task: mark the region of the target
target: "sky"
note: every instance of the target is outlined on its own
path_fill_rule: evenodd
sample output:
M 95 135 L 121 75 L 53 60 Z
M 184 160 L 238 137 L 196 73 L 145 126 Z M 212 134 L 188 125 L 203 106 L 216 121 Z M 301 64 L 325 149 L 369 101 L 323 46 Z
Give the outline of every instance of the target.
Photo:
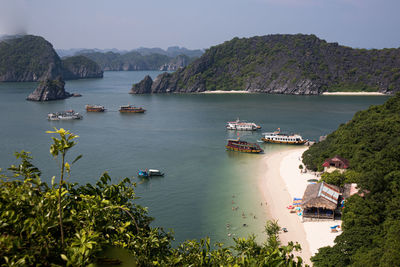
M 272 34 L 294 34 L 298 33 L 313 34 L 326 41 L 357 48 L 383 48 L 400 47 L 400 14 L 400 0 L 195 0 L 42 0 L 0 0 L 0 34 L 8 34 L 27 33 L 42 36 L 52 43 L 56 49 L 83 48 L 113 48 L 129 50 L 141 47 L 158 47 L 181 46 L 191 49 L 205 49 L 236 37 L 248 37 Z

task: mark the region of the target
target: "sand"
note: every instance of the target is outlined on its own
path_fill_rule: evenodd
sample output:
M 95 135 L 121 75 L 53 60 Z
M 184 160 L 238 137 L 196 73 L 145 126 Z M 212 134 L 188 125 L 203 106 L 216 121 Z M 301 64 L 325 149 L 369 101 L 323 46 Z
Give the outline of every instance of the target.
M 334 95 L 351 96 L 386 96 L 388 95 L 383 93 L 377 92 L 325 92 L 321 94 L 324 95 Z
M 279 225 L 288 229 L 288 233 L 281 233 L 280 238 L 283 245 L 290 241 L 296 241 L 302 246 L 302 251 L 295 254 L 302 257 L 306 264 L 311 264 L 310 257 L 316 253 L 320 247 L 333 245 L 335 237 L 341 232 L 331 233 L 330 226 L 341 224 L 341 221 L 324 221 L 302 222 L 302 218 L 295 213 L 290 213 L 286 207 L 291 204 L 295 197 L 302 198 L 303 194 L 308 183 L 308 179 L 316 178 L 315 174 L 311 173 L 301 173 L 299 167 L 301 163 L 301 155 L 308 147 L 301 146 L 290 148 L 267 155 L 264 160 L 266 166 L 266 170 L 260 180 L 260 188 L 267 203 L 269 217 L 277 220 Z

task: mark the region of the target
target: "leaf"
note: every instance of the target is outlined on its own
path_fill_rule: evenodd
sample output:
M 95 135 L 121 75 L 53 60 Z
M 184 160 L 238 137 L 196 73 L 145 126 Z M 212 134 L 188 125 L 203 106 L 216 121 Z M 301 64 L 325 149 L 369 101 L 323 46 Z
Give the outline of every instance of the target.
M 64 254 L 62 254 L 60 255 L 63 260 L 68 262 L 68 259 L 66 255 Z
M 82 154 L 78 156 L 72 161 L 71 165 L 75 163 L 77 161 L 82 158 Z

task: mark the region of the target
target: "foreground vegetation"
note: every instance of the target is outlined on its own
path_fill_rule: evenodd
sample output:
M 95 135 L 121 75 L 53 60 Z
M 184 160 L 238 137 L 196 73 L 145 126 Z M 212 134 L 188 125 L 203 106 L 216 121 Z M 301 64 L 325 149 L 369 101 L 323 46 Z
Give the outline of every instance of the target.
M 327 136 L 326 140 L 314 145 L 303 154 L 303 161 L 309 169 L 321 170 L 323 161 L 327 158 L 339 155 L 349 160 L 351 169 L 344 174 L 334 173 L 322 176 L 324 180 L 340 186 L 346 182 L 356 182 L 364 196 L 354 195 L 346 201 L 343 212 L 342 234 L 336 238 L 334 246 L 322 248 L 312 259 L 315 266 L 398 266 L 400 262 L 400 129 L 400 94 L 396 94 L 383 105 L 370 107 L 368 110 L 357 112 L 352 120 L 342 125 L 334 132 Z
M 174 248 L 171 244 L 173 237 L 171 233 L 150 226 L 152 218 L 148 216 L 146 208 L 135 204 L 134 184 L 127 177 L 117 184 L 111 184 L 109 175 L 105 172 L 96 184 L 80 185 L 66 181 L 70 174 L 71 166 L 82 157 L 80 155 L 71 163 L 67 163 L 67 153 L 76 143 L 77 136 L 63 129 L 56 130 L 48 133 L 59 135 L 53 138 L 53 143 L 50 148 L 50 153 L 60 161 L 60 174 L 58 178 L 53 177 L 51 185 L 42 181 L 40 171 L 31 162 L 32 158 L 28 152 L 21 151 L 15 155 L 21 162 L 17 165 L 13 165 L 8 169 L 14 176 L 10 177 L 3 174 L 0 178 L 0 266 L 83 266 L 104 260 L 101 256 L 103 251 L 110 246 L 127 249 L 134 259 L 132 266 L 283 266 L 302 266 L 302 259 L 294 256 L 292 252 L 300 250 L 300 245 L 291 243 L 286 246 L 281 246 L 278 237 L 279 226 L 274 222 L 268 222 L 265 228 L 267 236 L 265 243 L 261 245 L 255 242 L 255 236 L 251 236 L 247 239 L 237 238 L 233 247 L 225 247 L 218 242 L 213 249 L 208 238 L 199 241 L 189 240 Z

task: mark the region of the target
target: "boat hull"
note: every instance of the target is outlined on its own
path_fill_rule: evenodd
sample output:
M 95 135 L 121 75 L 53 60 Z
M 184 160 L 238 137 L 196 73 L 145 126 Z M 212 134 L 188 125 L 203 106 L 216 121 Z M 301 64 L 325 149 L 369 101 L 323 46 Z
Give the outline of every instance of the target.
M 299 145 L 304 145 L 307 141 L 308 140 L 294 141 L 288 141 L 274 140 L 263 138 L 261 138 L 262 141 L 266 143 L 282 144 Z
M 146 111 L 143 109 L 141 110 L 119 110 L 120 113 L 143 113 Z
M 240 152 L 245 153 L 260 153 L 264 151 L 261 149 L 245 149 L 234 147 L 233 147 L 226 145 L 226 149 L 232 151 Z
M 86 111 L 89 112 L 104 112 L 105 110 L 106 109 L 96 108 L 87 108 Z

